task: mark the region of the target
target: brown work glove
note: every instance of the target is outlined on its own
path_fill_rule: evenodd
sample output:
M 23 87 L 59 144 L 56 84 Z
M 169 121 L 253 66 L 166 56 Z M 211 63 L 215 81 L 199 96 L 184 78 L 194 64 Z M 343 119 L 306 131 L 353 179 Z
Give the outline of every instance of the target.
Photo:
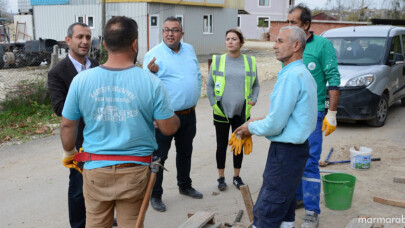
M 67 168 L 73 168 L 77 170 L 78 170 L 81 174 L 83 170 L 80 167 L 79 169 L 78 163 L 74 160 L 74 156 L 77 152 L 76 149 L 72 149 L 71 151 L 65 151 L 63 152 L 62 161 L 63 166 L 65 166 Z
M 249 155 L 252 151 L 253 142 L 252 141 L 252 137 L 250 136 L 246 137 L 243 140 L 244 144 L 243 142 L 244 153 L 245 155 Z

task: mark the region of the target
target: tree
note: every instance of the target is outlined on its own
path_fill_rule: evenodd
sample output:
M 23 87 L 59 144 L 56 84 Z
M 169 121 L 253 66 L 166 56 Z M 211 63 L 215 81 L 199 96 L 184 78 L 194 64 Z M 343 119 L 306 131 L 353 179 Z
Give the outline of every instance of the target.
M 405 0 L 384 0 L 384 3 L 387 4 L 388 4 L 388 9 L 390 10 L 389 17 L 392 19 L 402 19 L 402 15 L 404 11 L 404 6 Z

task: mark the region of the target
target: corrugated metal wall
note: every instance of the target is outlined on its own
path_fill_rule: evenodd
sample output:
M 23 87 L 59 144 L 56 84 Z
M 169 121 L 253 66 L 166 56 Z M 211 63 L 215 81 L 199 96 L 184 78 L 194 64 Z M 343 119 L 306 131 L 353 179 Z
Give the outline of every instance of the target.
M 165 19 L 170 16 L 183 15 L 184 35 L 183 41 L 194 46 L 197 55 L 205 55 L 215 53 L 220 53 L 225 52 L 225 33 L 228 29 L 237 27 L 237 9 L 231 9 L 215 7 L 207 7 L 172 5 L 167 4 L 149 3 L 149 14 L 159 14 L 159 24 L 162 25 Z M 213 34 L 203 34 L 203 14 L 213 14 Z M 162 34 L 160 34 L 160 38 L 162 39 Z
M 93 37 L 101 36 L 101 5 L 98 0 L 83 0 L 79 2 L 79 0 L 72 0 L 72 5 L 54 5 L 34 6 L 35 39 L 44 38 L 49 38 L 61 41 L 65 40 L 67 29 L 71 24 L 75 22 L 75 17 L 85 15 L 94 17 L 94 29 L 91 29 Z M 137 21 L 139 33 L 139 48 L 138 59 L 142 59 L 147 50 L 147 3 L 108 3 L 106 6 L 106 18 L 107 22 L 112 16 L 126 16 L 132 18 Z M 78 4 L 85 1 L 89 4 Z

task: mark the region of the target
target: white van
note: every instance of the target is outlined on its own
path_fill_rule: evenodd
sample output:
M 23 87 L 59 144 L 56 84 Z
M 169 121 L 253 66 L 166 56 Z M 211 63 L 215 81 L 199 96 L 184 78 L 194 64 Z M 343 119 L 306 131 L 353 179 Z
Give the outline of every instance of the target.
M 401 99 L 402 106 L 405 106 L 405 66 L 404 62 L 405 46 L 405 28 L 392 26 L 357 26 L 332 29 L 325 32 L 321 35 L 330 40 L 335 48 L 337 57 L 339 71 L 341 75 L 340 94 L 337 116 L 337 120 L 366 120 L 368 125 L 376 127 L 383 126 L 387 118 L 389 106 Z M 327 96 L 326 105 L 329 102 Z

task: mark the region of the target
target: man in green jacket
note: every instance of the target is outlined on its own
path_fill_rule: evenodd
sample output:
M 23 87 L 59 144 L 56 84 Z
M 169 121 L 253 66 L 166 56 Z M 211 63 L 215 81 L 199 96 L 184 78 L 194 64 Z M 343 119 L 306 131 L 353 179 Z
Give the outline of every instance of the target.
M 335 130 L 337 124 L 336 119 L 337 107 L 339 96 L 340 75 L 338 70 L 335 50 L 331 42 L 325 38 L 316 35 L 309 31 L 311 23 L 311 12 L 304 4 L 299 4 L 290 10 L 287 21 L 290 26 L 297 26 L 303 29 L 306 34 L 307 42 L 303 56 L 303 62 L 314 78 L 317 84 L 318 110 L 317 127 L 308 139 L 310 147 L 310 155 L 306 165 L 301 184 L 298 188 L 297 193 L 297 206 L 303 202 L 306 211 L 303 223 L 300 228 L 314 228 L 318 226 L 318 214 L 320 214 L 320 209 L 319 205 L 321 184 L 318 164 L 322 150 L 322 131 L 325 131 L 325 137 Z M 329 91 L 329 107 L 325 107 L 326 87 L 327 82 Z M 325 108 L 329 109 L 325 117 Z

